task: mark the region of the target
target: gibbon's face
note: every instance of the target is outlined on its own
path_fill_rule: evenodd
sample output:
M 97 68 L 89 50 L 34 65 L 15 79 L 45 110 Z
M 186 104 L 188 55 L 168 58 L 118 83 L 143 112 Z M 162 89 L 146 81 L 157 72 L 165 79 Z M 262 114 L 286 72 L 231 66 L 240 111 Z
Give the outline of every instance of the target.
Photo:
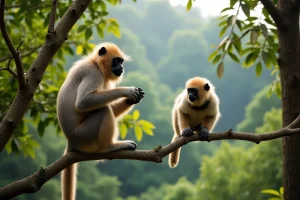
M 108 68 L 110 76 L 110 77 L 114 77 L 118 78 L 119 77 L 123 74 L 124 70 L 123 65 L 124 59 L 120 56 L 115 56 L 112 54 L 118 54 L 118 49 L 112 48 L 108 49 L 104 47 L 103 47 L 99 50 L 98 55 L 104 58 L 103 60 L 105 61 L 104 63 L 106 67 L 109 66 L 111 67 L 109 68 Z M 110 51 L 112 52 L 109 52 Z
M 187 88 L 187 93 L 189 102 L 193 105 L 201 106 L 209 97 L 209 93 L 210 87 L 206 80 L 198 77 L 191 79 L 187 82 L 186 86 Z

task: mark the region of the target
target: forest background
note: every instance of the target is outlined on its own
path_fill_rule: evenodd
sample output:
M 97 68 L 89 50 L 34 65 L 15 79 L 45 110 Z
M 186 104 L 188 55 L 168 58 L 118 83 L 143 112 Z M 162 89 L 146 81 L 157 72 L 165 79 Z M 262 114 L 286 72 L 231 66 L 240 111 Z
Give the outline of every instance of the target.
M 171 140 L 173 132 L 171 125 L 171 110 L 175 97 L 183 88 L 185 82 L 189 77 L 200 76 L 206 77 L 212 81 L 221 100 L 221 109 L 222 117 L 214 131 L 222 131 L 232 128 L 237 131 L 242 131 L 262 133 L 281 128 L 281 119 L 280 100 L 275 94 L 269 95 L 270 84 L 275 79 L 265 67 L 259 79 L 255 75 L 255 68 L 241 68 L 241 64 L 235 63 L 229 59 L 225 59 L 226 70 L 222 79 L 218 79 L 215 66 L 208 62 L 208 57 L 213 50 L 211 46 L 220 43 L 218 21 L 217 17 L 201 17 L 198 9 L 194 8 L 187 13 L 185 7 L 173 7 L 166 1 L 122 1 L 121 6 L 108 6 L 109 16 L 118 20 L 120 28 L 120 33 L 109 34 L 105 31 L 104 38 L 99 37 L 99 32 L 93 27 L 89 42 L 95 44 L 105 41 L 112 41 L 132 57 L 133 61 L 125 64 L 126 75 L 123 85 L 132 85 L 142 87 L 146 93 L 146 98 L 136 107 L 140 112 L 140 118 L 148 120 L 155 125 L 154 136 L 144 135 L 138 145 L 138 149 L 151 149 L 159 144 L 164 145 L 168 144 Z M 161 164 L 143 162 L 127 160 L 114 160 L 103 163 L 97 163 L 92 161 L 80 163 L 77 194 L 78 199 L 143 200 L 216 199 L 267 199 L 267 195 L 259 193 L 261 190 L 271 188 L 278 189 L 282 184 L 282 178 L 281 139 L 256 145 L 246 142 L 230 142 L 192 143 L 183 147 L 180 163 L 176 169 L 170 169 L 165 158 Z M 46 166 L 60 157 L 66 144 L 66 139 L 53 125 L 45 126 L 40 125 L 39 120 L 31 121 L 25 121 L 26 126 L 33 139 L 38 141 L 40 147 L 35 149 L 35 154 L 11 154 L 11 149 L 0 155 L 0 169 L 1 173 L 0 186 L 6 185 L 21 178 L 28 176 L 42 166 Z M 60 199 L 60 193 L 59 174 L 43 186 L 37 193 L 22 195 L 14 199 Z M 56 63 L 66 71 L 71 67 L 72 63 L 80 58 L 87 51 L 84 47 L 74 43 L 69 55 L 63 57 L 64 61 Z M 57 90 L 64 79 L 60 79 L 52 85 L 52 90 Z M 126 139 L 136 140 L 133 130 L 129 130 Z M 0 81 L 0 89 L 6 87 L 5 83 Z M 48 69 L 48 76 L 54 73 Z M 1 104 L 5 104 L 3 97 Z

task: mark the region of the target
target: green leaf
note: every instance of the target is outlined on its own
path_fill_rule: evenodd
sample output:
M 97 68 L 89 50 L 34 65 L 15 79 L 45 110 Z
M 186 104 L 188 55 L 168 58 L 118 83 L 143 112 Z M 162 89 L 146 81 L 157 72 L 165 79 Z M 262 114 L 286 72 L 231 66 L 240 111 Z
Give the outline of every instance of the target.
M 33 159 L 35 158 L 35 152 L 34 152 L 34 149 L 32 147 L 28 147 L 28 146 L 24 149 L 28 155 Z M 26 149 L 26 150 L 25 149 Z
M 267 200 L 282 200 L 282 198 L 276 197 L 272 197 Z
M 252 66 L 256 60 L 258 56 L 258 52 L 252 52 L 248 54 L 243 64 L 243 66 L 247 67 L 247 68 Z
M 232 10 L 234 8 L 230 7 L 228 7 L 224 8 L 221 12 L 222 13 L 228 10 Z
M 236 4 L 237 0 L 230 0 L 230 7 L 232 7 Z
M 100 26 L 96 26 L 97 31 L 99 35 L 103 40 L 104 37 L 104 31 L 103 30 Z
M 189 11 L 191 9 L 192 5 L 192 0 L 188 0 L 188 2 L 186 6 L 186 10 Z
M 155 127 L 151 122 L 144 120 L 139 120 L 138 123 L 139 124 L 144 128 L 154 129 Z
M 259 77 L 261 75 L 262 71 L 263 67 L 262 69 L 262 65 L 259 61 L 259 63 L 257 63 L 256 68 L 256 76 Z
M 265 64 L 268 69 L 270 69 L 271 68 L 271 64 L 270 60 L 268 56 L 268 53 L 264 51 L 262 53 L 262 57 Z
M 76 53 L 77 55 L 81 55 L 83 52 L 83 45 L 78 45 L 76 48 Z
M 90 28 L 86 29 L 85 35 L 85 39 L 88 40 L 92 35 L 92 30 L 93 29 Z
M 124 139 L 125 138 L 127 134 L 127 130 L 128 130 L 125 124 L 123 123 L 122 122 L 119 126 L 119 128 L 121 139 Z
M 77 32 L 79 33 L 86 29 L 88 27 L 86 25 L 82 25 L 78 27 Z
M 99 1 L 99 5 L 100 5 L 102 11 L 106 11 L 106 5 L 103 1 Z
M 221 79 L 224 73 L 224 63 L 222 62 L 218 65 L 217 72 L 218 78 Z
M 234 54 L 230 52 L 227 52 L 228 54 L 231 58 L 233 60 L 238 63 L 240 63 L 239 58 Z
M 219 55 L 218 55 L 214 58 L 212 63 L 213 65 L 217 63 L 221 58 L 222 57 L 220 53 Z
M 245 15 L 248 17 L 250 16 L 250 10 L 249 6 L 245 3 L 243 4 L 241 4 L 242 9 Z
M 217 50 L 213 52 L 209 55 L 208 59 L 208 63 L 209 62 L 216 56 L 219 51 Z
M 260 24 L 260 26 L 262 33 L 265 38 L 268 38 L 268 30 L 265 24 Z
M 281 197 L 279 192 L 273 189 L 265 189 L 267 190 L 262 190 L 261 193 L 269 194 L 272 195 L 276 196 Z
M 136 138 L 139 142 L 143 139 L 142 138 L 143 134 L 142 129 L 137 123 L 134 127 L 134 130 Z
M 227 26 L 224 26 L 221 30 L 219 34 L 220 39 L 226 32 L 227 28 Z
M 279 191 L 282 196 L 284 193 L 284 188 L 282 187 L 280 187 Z
M 133 115 L 133 120 L 135 121 L 139 118 L 140 114 L 139 110 L 134 110 Z

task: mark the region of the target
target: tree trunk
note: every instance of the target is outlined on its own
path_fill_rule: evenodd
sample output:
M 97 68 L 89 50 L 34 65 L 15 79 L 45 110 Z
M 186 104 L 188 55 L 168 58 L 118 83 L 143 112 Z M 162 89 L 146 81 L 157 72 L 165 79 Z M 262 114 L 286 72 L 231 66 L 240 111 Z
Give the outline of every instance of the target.
M 299 26 L 299 7 L 294 0 L 279 0 L 278 6 L 292 26 L 285 30 L 279 30 L 279 55 L 278 62 L 280 70 L 280 74 L 282 90 L 282 100 L 283 122 L 283 126 L 287 125 L 295 119 L 300 113 L 300 49 Z M 300 135 L 289 137 L 283 137 L 283 175 L 284 197 L 285 200 L 293 200 L 300 199 Z

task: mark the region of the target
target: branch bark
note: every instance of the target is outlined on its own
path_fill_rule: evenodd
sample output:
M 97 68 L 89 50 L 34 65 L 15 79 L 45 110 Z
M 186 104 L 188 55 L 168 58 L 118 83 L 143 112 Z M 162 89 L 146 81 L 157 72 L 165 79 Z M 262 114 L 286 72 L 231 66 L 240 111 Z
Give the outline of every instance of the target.
M 24 76 L 24 70 L 22 61 L 20 56 L 18 50 L 15 49 L 11 40 L 9 36 L 5 27 L 4 17 L 5 1 L 6 0 L 0 0 L 0 26 L 1 32 L 3 36 L 5 42 L 11 53 L 14 60 L 15 60 L 17 71 L 18 81 L 20 90 L 24 89 L 26 85 L 25 79 Z
M 11 137 L 18 124 L 21 120 L 26 112 L 27 109 L 37 87 L 42 79 L 44 73 L 48 65 L 51 61 L 55 54 L 62 45 L 67 38 L 69 32 L 74 25 L 76 23 L 91 1 L 92 0 L 74 0 L 57 25 L 55 31 L 56 32 L 46 34 L 46 40 L 41 49 L 37 57 L 29 69 L 26 75 L 27 86 L 25 90 L 18 90 L 17 94 L 14 100 L 6 114 L 3 119 L 0 123 L 0 152 L 1 152 Z M 0 0 L 1 4 L 4 0 Z
M 260 0 L 262 4 L 263 4 L 265 9 L 266 9 L 273 19 L 278 29 L 283 30 L 287 30 L 291 25 L 291 24 L 284 15 L 282 11 L 275 6 L 274 3 L 270 0 Z
M 190 142 L 199 141 L 199 136 L 196 134 L 190 137 L 180 137 L 174 142 L 162 147 L 160 145 L 152 150 L 142 150 L 128 151 L 130 150 L 104 153 L 98 153 L 90 154 L 78 152 L 69 152 L 45 168 L 41 168 L 40 170 L 29 176 L 4 187 L 0 189 L 0 199 L 7 199 L 12 198 L 24 193 L 33 193 L 40 190 L 41 186 L 71 164 L 82 161 L 95 160 L 101 160 L 124 159 L 146 161 L 158 163 L 161 163 L 163 158 L 178 148 Z M 300 115 L 291 124 L 286 127 L 270 133 L 260 134 L 237 132 L 232 132 L 231 129 L 227 131 L 219 133 L 213 133 L 209 134 L 209 141 L 224 140 L 226 139 L 231 140 L 243 140 L 253 142 L 258 144 L 262 141 L 266 141 L 292 135 L 300 134 L 300 128 L 294 128 L 299 127 L 300 121 Z

